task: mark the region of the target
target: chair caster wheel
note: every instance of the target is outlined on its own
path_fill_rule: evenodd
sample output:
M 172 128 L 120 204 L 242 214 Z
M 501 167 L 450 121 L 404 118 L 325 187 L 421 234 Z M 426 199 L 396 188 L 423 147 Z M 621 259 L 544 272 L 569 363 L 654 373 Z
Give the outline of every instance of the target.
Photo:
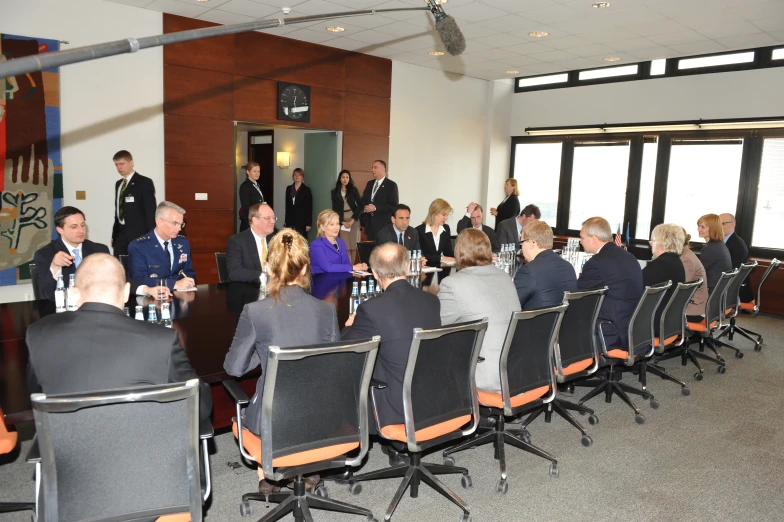
M 719 374 L 723 374 L 726 372 L 726 368 L 724 365 L 720 365 L 717 370 Z
M 502 478 L 497 482 L 496 487 L 496 492 L 500 493 L 504 496 L 508 491 L 508 484 L 507 480 Z
M 738 352 L 735 353 L 735 357 L 739 359 L 743 358 L 744 355 L 743 352 L 738 351 Z
M 702 381 L 704 376 L 703 375 L 701 372 L 695 372 L 694 376 L 695 380 L 700 381 Z
M 656 399 L 655 398 L 651 398 L 649 402 L 651 408 L 656 409 L 658 409 L 660 405 L 659 401 Z
M 557 463 L 551 463 L 549 471 L 549 476 L 552 478 L 558 478 L 559 476 L 559 469 L 557 465 Z
M 598 424 L 599 423 L 599 419 L 596 415 L 592 414 L 588 417 L 588 420 L 589 424 L 594 425 Z
M 755 343 L 754 350 L 757 351 L 761 351 L 762 346 L 761 343 Z
M 443 465 L 448 466 L 454 466 L 455 464 L 455 460 L 454 458 L 450 456 L 446 456 L 443 460 Z
M 578 412 L 581 416 L 585 416 L 587 413 L 583 411 L 578 411 Z
M 314 491 L 317 496 L 324 498 L 329 498 L 329 492 L 326 486 L 327 485 L 321 484 Z
M 522 430 L 521 431 L 520 438 L 525 442 L 529 444 L 531 444 L 531 437 L 530 433 L 526 430 L 524 429 Z
M 472 488 L 472 480 L 470 476 L 468 475 L 462 475 L 461 478 L 461 486 L 465 489 L 467 489 Z
M 644 424 L 645 422 L 645 418 L 641 413 L 637 413 L 635 416 L 635 421 L 639 424 Z
M 362 490 L 362 485 L 358 483 L 351 483 L 348 488 L 350 493 L 355 496 L 360 494 Z
M 592 446 L 593 442 L 592 438 L 588 435 L 586 434 L 582 436 L 581 441 L 581 442 L 584 447 L 588 447 Z
M 726 362 L 726 361 L 723 357 L 719 356 L 718 358 L 717 356 L 717 359 L 720 363 L 725 364 Z
M 685 386 L 681 388 L 681 394 L 685 396 L 689 396 L 690 394 L 691 393 L 689 388 Z
M 460 522 L 471 522 L 472 520 L 472 519 L 470 515 L 471 514 L 465 513 L 461 516 Z
M 240 513 L 242 517 L 252 516 L 252 508 L 251 504 L 247 501 L 245 501 L 240 504 Z

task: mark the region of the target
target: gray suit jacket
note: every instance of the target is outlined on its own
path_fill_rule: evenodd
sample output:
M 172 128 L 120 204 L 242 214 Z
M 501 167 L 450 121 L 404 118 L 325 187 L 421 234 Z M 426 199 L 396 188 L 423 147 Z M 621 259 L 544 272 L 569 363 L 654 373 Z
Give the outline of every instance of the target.
M 269 346 L 294 347 L 335 341 L 340 339 L 340 334 L 335 307 L 330 303 L 319 300 L 309 295 L 300 286 L 286 286 L 281 289 L 281 298 L 278 302 L 270 298 L 248 304 L 244 307 L 229 351 L 224 362 L 224 368 L 229 375 L 239 377 L 261 365 L 262 374 L 257 383 L 256 392 L 246 410 L 246 426 L 252 433 L 259 434 L 260 423 L 261 397 L 263 390 L 266 364 Z
M 441 281 L 438 296 L 441 303 L 441 314 L 442 326 L 460 322 L 475 320 L 487 317 L 489 321 L 480 356 L 486 359 L 477 365 L 476 376 L 477 387 L 482 390 L 500 392 L 500 370 L 499 366 L 500 354 L 512 313 L 521 309 L 515 286 L 511 277 L 492 265 L 465 268 Z
M 514 243 L 517 252 L 520 248 L 520 235 L 517 230 L 517 225 L 516 221 L 517 217 L 512 217 L 499 223 L 496 235 L 496 245 L 501 246 L 499 245 Z

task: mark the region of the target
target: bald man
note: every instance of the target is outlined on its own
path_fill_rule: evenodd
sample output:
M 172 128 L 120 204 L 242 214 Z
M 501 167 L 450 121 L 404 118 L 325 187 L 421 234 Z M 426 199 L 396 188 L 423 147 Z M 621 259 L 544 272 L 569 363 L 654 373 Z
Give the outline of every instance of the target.
M 123 311 L 124 303 L 128 300 L 130 289 L 121 263 L 109 254 L 97 253 L 84 258 L 76 272 L 77 302 L 81 305 L 77 311 L 50 315 L 34 323 L 28 328 L 26 339 L 29 352 L 28 389 L 30 393 L 59 394 L 181 382 L 198 378 L 180 342 L 178 332 L 159 325 L 127 318 Z M 202 383 L 200 391 L 200 420 L 208 423 L 212 404 L 209 386 Z

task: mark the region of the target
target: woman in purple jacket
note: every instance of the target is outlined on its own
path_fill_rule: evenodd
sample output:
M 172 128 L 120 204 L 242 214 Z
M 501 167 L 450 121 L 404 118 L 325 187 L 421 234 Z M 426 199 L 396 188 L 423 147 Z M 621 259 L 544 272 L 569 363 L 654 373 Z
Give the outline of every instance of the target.
M 364 263 L 352 264 L 348 257 L 345 243 L 338 237 L 340 230 L 340 220 L 338 214 L 331 209 L 325 209 L 319 213 L 317 219 L 318 235 L 310 247 L 312 274 L 359 271 L 366 271 L 368 266 Z

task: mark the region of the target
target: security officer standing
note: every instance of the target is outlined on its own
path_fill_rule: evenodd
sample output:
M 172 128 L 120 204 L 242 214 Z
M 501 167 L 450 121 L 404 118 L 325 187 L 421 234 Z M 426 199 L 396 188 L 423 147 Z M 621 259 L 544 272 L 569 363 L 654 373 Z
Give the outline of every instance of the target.
M 128 245 L 135 239 L 147 233 L 154 225 L 154 219 L 156 204 L 154 181 L 134 171 L 133 157 L 128 151 L 122 150 L 115 154 L 113 158 L 117 171 L 123 177 L 115 183 L 114 223 L 112 233 L 112 244 L 114 255 L 118 256 L 128 254 Z
M 129 245 L 129 256 L 131 278 L 141 284 L 135 294 L 145 293 L 146 288 L 158 285 L 160 280 L 172 291 L 189 289 L 195 287 L 195 273 L 193 269 L 189 243 L 186 238 L 178 235 L 184 225 L 183 218 L 186 211 L 176 204 L 163 200 L 157 207 L 155 213 L 155 228 L 149 233 L 138 238 Z

